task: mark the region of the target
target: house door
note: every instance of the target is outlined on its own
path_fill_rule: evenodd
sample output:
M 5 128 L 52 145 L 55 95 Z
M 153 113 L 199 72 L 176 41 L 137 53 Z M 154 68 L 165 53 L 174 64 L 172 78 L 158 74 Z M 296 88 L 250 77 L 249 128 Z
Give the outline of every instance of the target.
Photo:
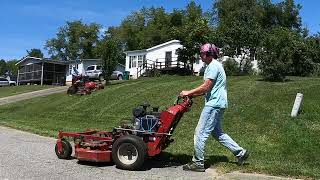
M 171 67 L 172 57 L 172 51 L 168 51 L 167 53 L 166 51 L 165 58 L 165 67 Z

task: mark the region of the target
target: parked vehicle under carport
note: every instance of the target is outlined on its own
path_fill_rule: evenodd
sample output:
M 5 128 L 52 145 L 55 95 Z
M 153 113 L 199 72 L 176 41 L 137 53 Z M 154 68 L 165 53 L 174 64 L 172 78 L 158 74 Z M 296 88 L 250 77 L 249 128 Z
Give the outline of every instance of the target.
M 86 75 L 91 79 L 95 79 L 95 80 L 97 79 L 101 81 L 105 80 L 104 79 L 103 75 L 102 66 L 98 65 L 90 65 L 92 66 L 88 66 L 85 72 L 86 72 Z M 120 71 L 113 71 L 113 72 L 110 77 L 110 80 L 123 80 L 123 73 Z
M 15 86 L 16 84 L 16 82 L 14 81 L 10 81 L 5 78 L 0 77 L 0 86 Z

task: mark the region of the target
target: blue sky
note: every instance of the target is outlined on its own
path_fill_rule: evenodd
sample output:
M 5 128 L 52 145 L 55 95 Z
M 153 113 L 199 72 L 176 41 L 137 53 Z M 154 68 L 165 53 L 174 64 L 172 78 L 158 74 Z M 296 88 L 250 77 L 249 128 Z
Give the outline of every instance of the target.
M 87 23 L 95 22 L 100 24 L 106 28 L 110 26 L 118 26 L 122 20 L 132 12 L 141 9 L 143 6 L 148 7 L 164 7 L 167 12 L 171 12 L 174 8 L 184 9 L 190 0 L 102 0 L 56 0 L 52 1 L 40 0 L 0 0 L 1 4 L 0 9 L 0 59 L 10 60 L 11 59 L 19 59 L 26 55 L 26 51 L 35 48 L 41 49 L 47 57 L 47 53 L 43 48 L 46 40 L 55 37 L 59 27 L 64 26 L 66 21 L 78 20 L 80 19 Z M 320 5 L 320 0 L 295 0 L 303 6 L 300 12 L 304 26 L 308 27 L 311 33 L 315 33 L 320 31 L 320 13 L 319 9 Z M 213 0 L 196 0 L 195 2 L 200 5 L 205 10 L 210 10 Z

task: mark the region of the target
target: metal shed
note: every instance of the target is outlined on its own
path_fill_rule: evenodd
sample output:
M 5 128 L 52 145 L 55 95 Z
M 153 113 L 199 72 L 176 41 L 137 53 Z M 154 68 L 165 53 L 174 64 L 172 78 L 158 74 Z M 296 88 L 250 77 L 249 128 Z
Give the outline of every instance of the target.
M 65 85 L 66 81 L 66 71 L 68 66 L 68 62 L 49 59 L 43 58 L 29 57 L 25 57 L 15 65 L 19 66 L 18 67 L 18 71 L 17 84 L 37 84 L 44 85 L 42 84 L 53 85 Z

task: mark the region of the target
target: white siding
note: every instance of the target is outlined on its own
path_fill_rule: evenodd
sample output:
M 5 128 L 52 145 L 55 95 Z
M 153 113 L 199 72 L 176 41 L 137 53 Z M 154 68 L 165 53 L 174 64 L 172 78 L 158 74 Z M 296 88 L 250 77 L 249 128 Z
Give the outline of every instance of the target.
M 153 61 L 164 62 L 165 62 L 165 58 L 166 52 L 172 51 L 172 59 L 173 61 L 177 60 L 178 55 L 177 57 L 176 50 L 181 47 L 183 46 L 179 43 L 173 43 L 175 44 L 170 44 L 166 46 L 161 47 L 154 49 L 153 49 L 147 53 L 146 58 Z
M 146 55 L 146 52 L 139 51 L 137 52 L 132 52 L 127 54 L 126 59 L 126 63 L 125 70 L 130 72 L 130 76 L 136 77 L 138 65 L 138 56 L 142 56 Z M 135 55 L 135 61 L 136 61 L 135 63 L 131 63 L 131 66 L 130 63 L 130 56 L 134 57 Z M 136 66 L 133 66 L 134 65 Z
M 172 52 L 172 61 L 177 61 L 178 56 L 176 53 L 177 49 L 182 47 L 182 46 L 179 41 L 175 40 L 170 41 L 150 48 L 146 50 L 128 51 L 126 54 L 126 71 L 129 71 L 132 78 L 137 78 L 137 66 L 133 67 L 131 66 L 130 68 L 130 56 L 136 56 L 136 60 L 138 60 L 138 56 L 141 55 L 146 55 L 146 59 L 148 63 L 155 62 L 161 62 L 165 63 L 166 53 L 167 52 Z M 194 63 L 193 67 L 194 73 L 198 73 L 203 66 L 204 65 L 202 61 L 200 60 L 199 59 L 199 63 Z

